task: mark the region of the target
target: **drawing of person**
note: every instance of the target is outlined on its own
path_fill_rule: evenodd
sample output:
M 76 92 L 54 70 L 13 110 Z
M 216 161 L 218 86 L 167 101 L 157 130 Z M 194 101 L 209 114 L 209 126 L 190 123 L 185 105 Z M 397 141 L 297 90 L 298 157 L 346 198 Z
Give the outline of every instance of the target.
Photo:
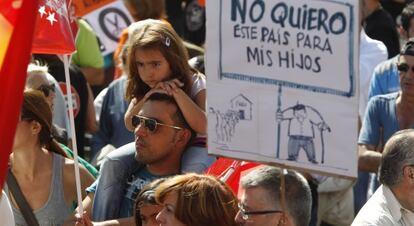
M 224 141 L 225 139 L 224 135 L 223 120 L 223 114 L 219 112 L 221 111 L 219 110 L 215 110 L 214 108 L 210 107 L 209 110 L 210 108 L 209 112 L 215 115 L 216 119 L 216 123 L 215 128 L 217 138 L 215 139 L 218 141 Z
M 282 111 L 277 111 L 276 119 L 280 124 L 282 121 L 289 120 L 288 129 L 288 134 L 289 138 L 288 145 L 288 161 L 297 161 L 298 155 L 301 148 L 305 151 L 309 162 L 315 164 L 319 164 L 316 160 L 314 142 L 315 135 L 314 128 L 315 125 L 321 133 L 322 145 L 323 150 L 323 137 L 322 131 L 326 130 L 330 131 L 329 126 L 325 122 L 319 112 L 315 109 L 313 107 L 297 103 L 296 105 L 288 108 Z
M 219 142 L 230 142 L 232 137 L 234 136 L 236 130 L 236 126 L 239 121 L 239 115 L 237 111 L 232 110 L 228 110 L 224 113 L 221 113 L 220 110 L 215 110 L 214 108 L 210 107 L 209 109 L 209 113 L 211 113 L 215 115 L 216 119 L 215 129 L 218 143 Z

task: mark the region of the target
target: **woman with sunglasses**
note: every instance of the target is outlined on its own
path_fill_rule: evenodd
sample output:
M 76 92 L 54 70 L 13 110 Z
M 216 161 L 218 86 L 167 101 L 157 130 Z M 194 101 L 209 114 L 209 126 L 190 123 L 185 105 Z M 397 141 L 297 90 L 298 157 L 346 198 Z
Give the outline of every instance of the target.
M 27 71 L 26 88 L 41 91 L 44 95 L 52 111 L 52 134 L 55 140 L 59 143 L 61 147 L 69 157 L 73 157 L 73 152 L 67 147 L 71 147 L 71 132 L 65 129 L 70 127 L 67 125 L 62 128 L 61 124 L 68 124 L 66 122 L 67 118 L 63 115 L 67 115 L 67 111 L 66 104 L 64 99 L 63 94 L 58 85 L 56 81 L 48 72 L 48 67 L 45 65 L 41 65 L 40 66 L 38 62 L 34 63 L 29 63 Z M 78 157 L 81 164 L 95 177 L 97 177 L 98 171 L 90 164 L 86 161 L 80 157 Z
M 380 163 L 381 157 L 382 144 L 385 144 L 390 137 L 397 131 L 410 128 L 414 128 L 414 39 L 410 39 L 403 47 L 398 60 L 397 67 L 399 71 L 400 91 L 384 95 L 375 96 L 370 99 L 362 126 L 358 141 L 359 147 L 359 159 L 358 164 L 360 170 L 372 172 L 377 172 Z
M 70 132 L 68 134 L 69 122 L 66 116 L 67 109 L 62 91 L 57 86 L 58 83 L 56 81 L 48 72 L 48 67 L 44 65 L 40 65 L 37 63 L 31 63 L 28 65 L 26 83 L 25 87 L 29 89 L 33 89 L 41 91 L 45 96 L 48 103 L 51 108 L 53 117 L 53 123 L 52 132 L 54 136 L 58 141 L 58 142 L 68 146 L 70 139 Z
M 40 226 L 61 225 L 70 217 L 76 205 L 77 200 L 75 182 L 74 164 L 73 160 L 68 159 L 65 153 L 51 135 L 51 126 L 52 114 L 49 106 L 43 94 L 36 90 L 28 90 L 24 92 L 23 103 L 20 118 L 16 130 L 13 147 L 13 151 L 10 157 L 10 166 L 11 172 L 15 177 L 24 197 L 31 208 Z M 6 186 L 6 192 L 11 201 L 16 225 L 27 225 L 27 224 L 14 198 L 17 195 L 13 193 Z M 86 169 L 80 166 L 80 175 L 82 187 L 82 191 L 93 182 L 93 178 Z
M 234 226 L 238 225 L 234 220 L 237 213 L 237 199 L 232 191 L 226 184 L 215 177 L 207 175 L 200 175 L 192 174 L 181 175 L 175 176 L 160 184 L 155 191 L 155 197 L 158 203 L 162 205 L 162 209 L 156 218 L 160 226 Z

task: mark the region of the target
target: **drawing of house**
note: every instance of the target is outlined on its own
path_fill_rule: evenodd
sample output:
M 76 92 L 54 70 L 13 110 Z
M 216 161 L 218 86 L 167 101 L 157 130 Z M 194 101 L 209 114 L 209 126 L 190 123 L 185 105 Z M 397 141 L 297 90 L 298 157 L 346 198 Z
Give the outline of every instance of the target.
M 252 120 L 252 102 L 242 94 L 240 94 L 235 97 L 231 99 L 231 107 L 234 111 L 238 112 L 239 118 L 241 120 Z

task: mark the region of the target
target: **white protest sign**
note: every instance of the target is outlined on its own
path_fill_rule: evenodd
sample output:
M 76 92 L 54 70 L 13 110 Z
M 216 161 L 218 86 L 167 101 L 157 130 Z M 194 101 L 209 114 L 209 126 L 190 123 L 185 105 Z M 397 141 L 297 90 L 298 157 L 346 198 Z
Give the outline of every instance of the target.
M 124 5 L 122 1 L 115 1 L 108 0 L 104 1 L 96 1 L 94 4 L 92 3 L 87 4 L 82 2 L 77 2 L 77 13 L 79 14 L 89 23 L 96 33 L 100 41 L 103 48 L 102 53 L 104 56 L 114 52 L 117 46 L 119 38 L 123 30 L 130 25 L 133 20 L 130 15 L 128 11 Z
M 207 81 L 209 153 L 234 158 L 282 164 L 295 168 L 305 169 L 350 177 L 357 177 L 358 70 L 359 8 L 357 0 L 342 1 L 330 0 L 292 0 L 288 1 L 274 0 L 219 0 L 207 2 L 207 44 L 206 69 Z

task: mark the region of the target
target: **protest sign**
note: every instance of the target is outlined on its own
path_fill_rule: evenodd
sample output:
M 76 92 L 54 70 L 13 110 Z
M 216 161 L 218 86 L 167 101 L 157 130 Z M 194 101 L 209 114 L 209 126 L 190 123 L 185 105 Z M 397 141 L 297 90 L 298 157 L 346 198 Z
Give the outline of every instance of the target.
M 330 0 L 293 0 L 289 1 L 273 0 L 266 1 L 254 0 L 237 0 L 225 1 L 207 1 L 207 47 L 206 71 L 207 79 L 209 153 L 234 158 L 287 165 L 291 167 L 351 177 L 356 177 L 357 173 L 358 70 L 359 9 L 357 0 L 342 1 Z
M 99 38 L 101 45 L 102 54 L 105 56 L 109 54 L 113 53 L 117 46 L 119 38 L 123 30 L 131 24 L 133 20 L 127 10 L 122 1 L 106 0 L 89 1 L 85 0 L 74 0 L 73 3 L 75 10 L 76 15 L 80 16 L 88 22 L 94 30 Z

